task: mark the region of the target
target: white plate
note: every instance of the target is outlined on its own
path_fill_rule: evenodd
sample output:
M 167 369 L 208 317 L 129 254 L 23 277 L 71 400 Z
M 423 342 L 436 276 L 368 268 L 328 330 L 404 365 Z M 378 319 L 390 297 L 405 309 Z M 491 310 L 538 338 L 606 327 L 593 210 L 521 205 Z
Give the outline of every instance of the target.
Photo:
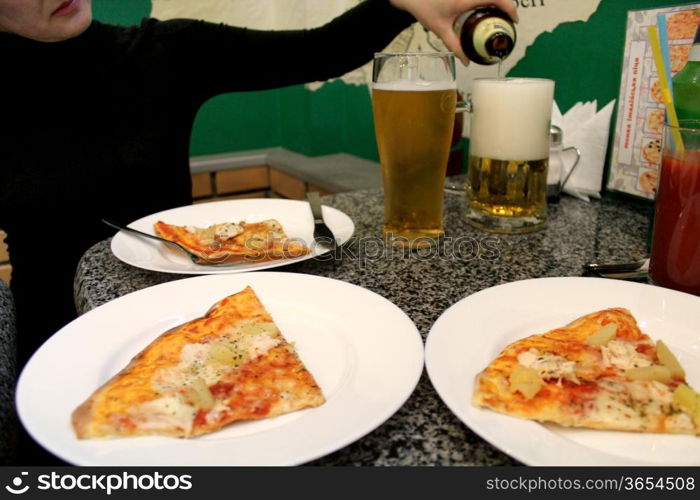
M 554 425 L 544 425 L 473 407 L 471 401 L 475 376 L 484 368 L 511 342 L 533 334 L 543 333 L 588 313 L 611 307 L 626 307 L 633 313 L 643 331 L 654 340 L 663 339 L 676 355 L 686 370 L 688 383 L 696 389 L 700 389 L 700 298 L 658 287 L 635 283 L 593 278 L 543 278 L 509 283 L 478 292 L 458 302 L 441 315 L 430 331 L 426 343 L 426 368 L 432 384 L 448 407 L 469 427 L 484 439 L 525 464 L 534 465 L 700 465 L 700 438 L 691 436 L 629 433 L 566 428 Z
M 380 425 L 400 408 L 415 388 L 423 369 L 423 344 L 415 325 L 399 308 L 375 293 L 345 282 L 303 274 L 265 272 L 197 277 L 165 283 L 124 296 L 83 315 L 52 336 L 29 361 L 19 379 L 16 400 L 20 419 L 31 435 L 48 450 L 70 463 L 82 465 L 290 465 L 303 463 L 335 451 L 360 438 Z M 103 383 L 125 366 L 132 357 L 165 330 L 204 314 L 217 300 L 243 289 L 247 285 L 252 286 L 287 340 L 294 342 L 302 360 L 318 382 L 327 400 L 322 406 L 264 420 L 235 423 L 217 432 L 192 439 L 145 437 L 104 440 L 78 440 L 71 429 L 71 412 Z
M 289 237 L 298 239 L 312 249 L 311 253 L 301 257 L 263 262 L 245 262 L 219 267 L 194 264 L 186 254 L 160 242 L 121 231 L 114 236 L 111 243 L 112 252 L 117 258 L 130 265 L 149 270 L 181 274 L 224 274 L 273 268 L 313 258 L 329 251 L 315 244 L 313 238 L 313 219 L 308 202 L 304 201 L 275 199 L 245 199 L 206 203 L 179 207 L 146 216 L 127 225 L 132 228 L 155 235 L 153 224 L 159 220 L 170 224 L 203 227 L 224 222 L 257 222 L 268 219 L 277 219 Z M 329 206 L 322 206 L 324 220 L 341 244 L 349 240 L 354 231 L 354 222 L 344 213 Z

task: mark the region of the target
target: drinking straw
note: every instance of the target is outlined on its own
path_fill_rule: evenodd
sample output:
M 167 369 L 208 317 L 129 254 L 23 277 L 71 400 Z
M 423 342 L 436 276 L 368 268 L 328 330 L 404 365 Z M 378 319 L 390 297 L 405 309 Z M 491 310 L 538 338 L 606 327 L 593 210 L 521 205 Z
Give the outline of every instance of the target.
M 663 58 L 664 67 L 669 89 L 673 96 L 673 82 L 671 77 L 672 71 L 671 73 L 670 55 L 668 39 L 667 18 L 665 14 L 658 14 L 657 16 L 658 36 Z
M 670 76 L 663 63 L 663 58 L 660 45 L 657 25 L 648 26 L 649 39 L 652 50 L 654 60 L 659 77 L 662 98 L 666 111 L 669 124 L 672 126 L 672 136 L 678 152 L 683 154 L 684 148 L 680 132 L 678 129 L 679 124 L 674 105 L 671 91 L 669 86 Z

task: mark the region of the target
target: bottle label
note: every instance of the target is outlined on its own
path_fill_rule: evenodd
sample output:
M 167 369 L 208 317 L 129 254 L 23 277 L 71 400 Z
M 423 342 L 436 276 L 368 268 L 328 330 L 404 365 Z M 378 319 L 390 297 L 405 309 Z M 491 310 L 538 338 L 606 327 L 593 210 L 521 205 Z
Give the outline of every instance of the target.
M 485 19 L 477 25 L 474 31 L 473 38 L 474 47 L 477 53 L 487 60 L 496 62 L 500 59 L 494 56 L 486 51 L 486 45 L 488 41 L 493 35 L 501 33 L 507 34 L 511 39 L 515 40 L 516 35 L 512 27 L 498 18 L 488 18 Z
M 696 41 L 692 47 L 691 52 L 688 58 L 688 61 L 700 61 L 700 42 Z M 700 33 L 700 29 L 699 28 L 698 33 Z
M 456 20 L 453 27 L 456 34 L 459 36 L 462 30 L 464 23 L 469 16 L 474 12 L 472 11 L 468 11 L 463 13 L 456 19 Z

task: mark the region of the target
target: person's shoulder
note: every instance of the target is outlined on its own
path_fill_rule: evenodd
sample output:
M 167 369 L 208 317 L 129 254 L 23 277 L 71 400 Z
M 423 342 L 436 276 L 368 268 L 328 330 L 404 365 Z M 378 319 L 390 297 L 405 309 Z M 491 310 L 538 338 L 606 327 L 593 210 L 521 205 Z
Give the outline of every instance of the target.
M 205 29 L 210 23 L 200 20 L 194 19 L 180 18 L 165 20 L 161 20 L 154 18 L 147 18 L 142 21 L 138 29 L 141 33 L 156 37 L 166 37 L 186 35 L 195 30 Z
M 192 41 L 202 38 L 201 27 L 197 28 L 198 21 L 187 19 L 176 19 L 163 21 L 153 18 L 145 18 L 138 24 L 127 26 L 103 23 L 95 20 L 89 29 L 90 33 L 89 39 L 93 47 L 99 47 L 103 60 L 113 60 L 121 64 L 141 64 L 144 60 L 148 61 L 148 65 L 153 68 L 162 63 L 168 65 L 173 64 L 173 59 L 183 55 L 183 51 L 192 45 Z
M 135 32 L 139 29 L 139 25 L 131 26 L 119 25 L 102 22 L 94 19 L 88 31 L 91 34 L 104 37 L 122 37 Z
M 139 24 L 127 26 L 104 23 L 94 20 L 91 29 L 102 36 L 124 41 L 130 40 L 166 37 L 186 33 L 192 29 L 196 29 L 200 28 L 202 24 L 207 24 L 201 21 L 190 19 L 175 19 L 163 21 L 155 18 L 144 18 Z

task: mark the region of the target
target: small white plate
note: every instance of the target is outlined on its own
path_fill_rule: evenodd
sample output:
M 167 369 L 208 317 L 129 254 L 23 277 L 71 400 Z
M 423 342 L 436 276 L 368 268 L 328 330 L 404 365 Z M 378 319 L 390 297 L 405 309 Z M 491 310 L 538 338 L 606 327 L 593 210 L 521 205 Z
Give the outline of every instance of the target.
M 112 301 L 81 316 L 52 336 L 29 361 L 19 379 L 16 396 L 19 417 L 28 431 L 40 444 L 65 461 L 79 465 L 292 465 L 306 462 L 340 449 L 375 429 L 398 410 L 414 390 L 423 369 L 423 344 L 415 325 L 398 307 L 375 293 L 345 282 L 315 276 L 292 273 L 258 272 L 232 275 L 203 276 L 174 281 L 135 292 Z M 145 437 L 104 440 L 77 440 L 70 423 L 72 411 L 160 334 L 175 326 L 204 314 L 217 301 L 248 286 L 253 288 L 287 340 L 295 343 L 299 355 L 322 389 L 327 401 L 321 406 L 263 420 L 234 423 L 217 432 L 191 439 Z
M 150 215 L 132 222 L 128 226 L 147 233 L 156 235 L 153 228 L 154 223 L 160 220 L 169 224 L 204 227 L 223 222 L 257 222 L 268 219 L 275 219 L 280 222 L 288 237 L 297 239 L 309 247 L 313 252 L 300 257 L 262 262 L 247 262 L 235 263 L 229 266 L 207 266 L 193 263 L 189 256 L 163 243 L 123 231 L 118 232 L 112 239 L 111 250 L 118 259 L 133 266 L 149 270 L 181 274 L 225 274 L 274 268 L 309 259 L 328 252 L 329 250 L 316 244 L 313 239 L 313 219 L 308 202 L 304 201 L 276 199 L 243 199 L 197 204 L 175 208 Z M 341 244 L 347 242 L 354 232 L 354 222 L 344 213 L 331 207 L 322 206 L 324 220 Z
M 426 367 L 430 380 L 445 403 L 465 424 L 484 439 L 527 465 L 700 465 L 700 438 L 687 435 L 632 433 L 568 428 L 515 418 L 485 409 L 474 408 L 471 403 L 475 377 L 509 344 L 524 337 L 549 331 L 588 313 L 612 307 L 627 307 L 636 318 L 641 329 L 654 340 L 662 339 L 670 347 L 686 370 L 688 384 L 700 390 L 700 297 L 644 284 L 596 278 L 543 278 L 509 283 L 484 290 L 462 299 L 441 315 L 432 328 L 426 341 Z

